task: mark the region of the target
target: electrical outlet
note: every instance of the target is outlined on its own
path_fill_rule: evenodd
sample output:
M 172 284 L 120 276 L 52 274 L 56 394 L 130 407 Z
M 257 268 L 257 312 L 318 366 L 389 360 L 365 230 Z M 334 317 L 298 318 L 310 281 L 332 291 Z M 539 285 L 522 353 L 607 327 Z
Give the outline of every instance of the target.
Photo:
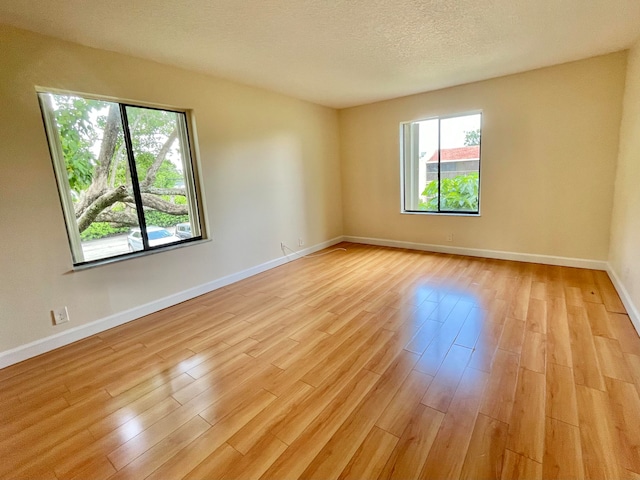
M 298 246 L 302 247 L 303 245 L 304 247 L 304 241 L 302 237 L 299 237 L 298 240 Z
M 69 322 L 69 314 L 66 306 L 51 311 L 53 323 L 54 325 L 58 325 L 64 323 Z
M 447 235 L 447 242 L 453 242 L 453 233 L 449 232 Z

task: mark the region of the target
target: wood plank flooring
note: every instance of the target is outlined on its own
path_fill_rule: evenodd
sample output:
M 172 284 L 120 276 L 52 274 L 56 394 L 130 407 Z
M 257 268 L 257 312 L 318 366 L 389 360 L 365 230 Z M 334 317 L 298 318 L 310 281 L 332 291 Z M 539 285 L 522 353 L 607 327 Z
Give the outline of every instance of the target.
M 640 340 L 605 272 L 348 244 L 346 250 L 294 262 L 0 371 L 0 478 L 75 479 L 459 479 L 607 479 L 640 478 Z

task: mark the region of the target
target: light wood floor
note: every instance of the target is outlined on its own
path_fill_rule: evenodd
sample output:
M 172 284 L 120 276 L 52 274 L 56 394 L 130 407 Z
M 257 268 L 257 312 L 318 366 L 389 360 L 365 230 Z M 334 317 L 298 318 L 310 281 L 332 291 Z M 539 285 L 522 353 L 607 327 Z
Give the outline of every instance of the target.
M 348 250 L 310 259 L 302 259 L 104 333 L 0 371 L 0 478 L 69 479 L 143 478 L 318 479 L 430 478 L 434 479 L 547 478 L 640 479 L 640 342 L 605 272 L 343 244 Z

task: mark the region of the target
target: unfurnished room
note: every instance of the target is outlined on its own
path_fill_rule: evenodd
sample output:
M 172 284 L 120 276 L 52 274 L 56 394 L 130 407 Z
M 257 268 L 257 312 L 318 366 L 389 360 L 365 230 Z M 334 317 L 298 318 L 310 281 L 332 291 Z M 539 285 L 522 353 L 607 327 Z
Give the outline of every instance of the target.
M 585 479 L 640 480 L 640 3 L 636 0 L 335 0 L 137 0 L 0 0 L 0 273 L 0 480 L 194 479 L 273 480 L 303 479 Z

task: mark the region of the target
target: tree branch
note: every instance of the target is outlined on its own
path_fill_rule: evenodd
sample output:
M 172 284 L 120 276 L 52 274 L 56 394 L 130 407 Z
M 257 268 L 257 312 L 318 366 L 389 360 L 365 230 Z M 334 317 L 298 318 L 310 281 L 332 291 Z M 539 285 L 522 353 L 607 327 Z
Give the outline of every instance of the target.
M 99 155 L 97 160 L 97 164 L 94 176 L 94 183 L 99 185 L 105 189 L 111 163 L 113 159 L 120 129 L 120 112 L 117 104 L 111 104 L 108 113 Z
M 146 193 L 142 193 L 143 205 L 162 212 L 174 215 L 184 215 L 189 213 L 187 205 L 177 205 L 166 201 L 159 197 L 155 195 Z
M 120 225 L 125 226 L 138 226 L 138 220 L 137 216 L 125 211 L 121 211 L 115 212 L 111 210 L 104 210 L 96 217 L 95 221 L 100 222 L 106 222 Z
M 150 187 L 141 188 L 141 193 L 147 193 L 157 195 L 165 195 L 182 196 L 186 196 L 186 192 L 184 188 L 162 188 Z
M 141 190 L 151 185 L 155 182 L 156 177 L 161 165 L 177 137 L 177 129 L 174 129 L 168 137 L 158 154 L 156 156 L 152 164 L 147 171 L 145 179 L 140 183 Z
M 86 214 L 86 210 L 99 198 L 104 195 L 108 182 L 109 168 L 113 159 L 120 129 L 120 116 L 118 104 L 112 104 L 109 108 L 106 125 L 104 129 L 100 152 L 98 157 L 91 184 L 75 207 L 76 218 L 82 217 Z
M 165 213 L 173 215 L 184 215 L 189 213 L 187 205 L 178 205 L 168 202 L 157 196 L 149 193 L 142 193 L 143 206 Z M 134 202 L 133 196 L 128 196 L 120 200 L 126 202 Z
M 123 141 L 118 148 L 117 152 L 114 154 L 112 162 L 114 162 L 111 169 L 110 176 L 108 183 L 108 188 L 115 188 L 115 181 L 117 174 L 117 170 L 118 166 L 123 159 L 126 163 L 128 161 L 127 156 L 125 149 L 127 144 Z M 139 122 L 141 117 L 137 116 L 134 121 L 130 126 L 129 131 L 135 131 Z M 130 178 L 130 172 L 128 166 L 125 166 L 126 183 L 129 184 L 131 179 Z
M 125 186 L 120 186 L 115 189 L 106 192 L 93 201 L 77 219 L 78 228 L 80 233 L 84 231 L 91 223 L 95 221 L 98 215 L 105 209 L 117 202 L 125 199 L 128 194 L 127 190 Z

